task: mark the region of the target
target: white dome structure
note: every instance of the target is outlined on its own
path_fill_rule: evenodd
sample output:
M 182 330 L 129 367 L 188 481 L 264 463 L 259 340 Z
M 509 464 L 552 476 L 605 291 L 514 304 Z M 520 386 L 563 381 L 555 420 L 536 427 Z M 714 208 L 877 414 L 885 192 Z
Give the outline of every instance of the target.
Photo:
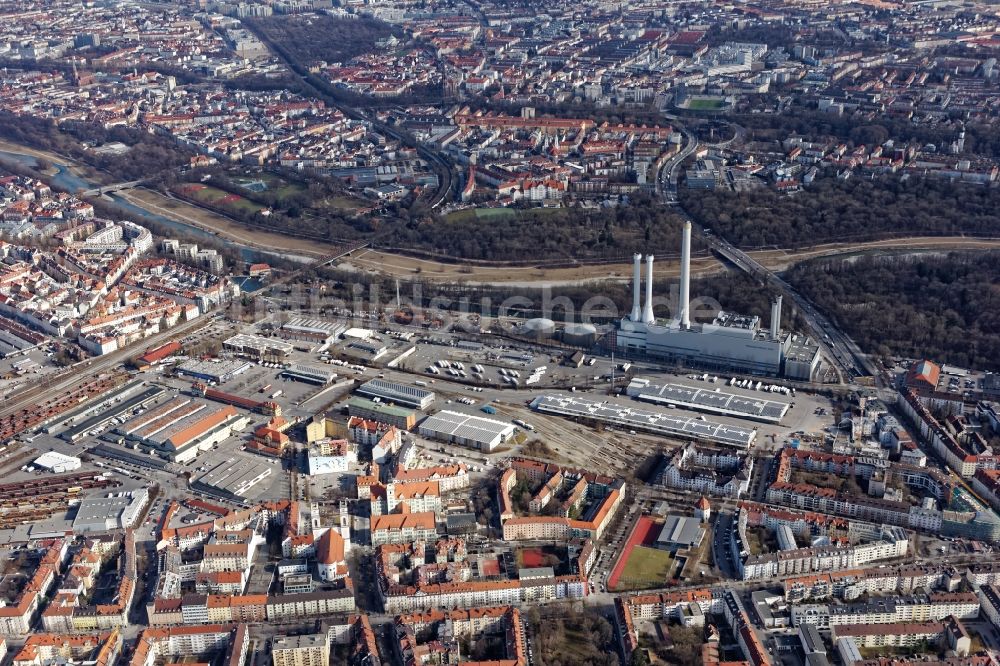
M 539 339 L 551 338 L 554 334 L 555 328 L 555 324 L 551 319 L 545 318 L 535 318 L 527 320 L 523 323 L 519 330 L 519 334 L 528 337 Z

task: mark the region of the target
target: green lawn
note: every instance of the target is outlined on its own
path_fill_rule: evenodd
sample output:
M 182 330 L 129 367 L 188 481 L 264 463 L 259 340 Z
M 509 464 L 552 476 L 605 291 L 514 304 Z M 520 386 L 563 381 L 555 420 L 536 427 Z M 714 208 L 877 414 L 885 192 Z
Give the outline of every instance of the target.
M 475 209 L 476 219 L 489 221 L 490 220 L 500 219 L 516 217 L 518 215 L 515 211 L 505 208 L 486 208 L 482 209 Z
M 642 546 L 635 546 L 630 555 L 621 576 L 616 591 L 636 590 L 664 586 L 674 560 L 670 553 L 659 549 Z
M 302 185 L 290 183 L 274 189 L 275 194 L 282 200 L 286 198 L 306 191 L 306 188 Z
M 547 216 L 558 213 L 564 209 L 557 208 L 546 208 L 514 209 L 502 208 L 472 208 L 451 212 L 446 217 L 447 221 L 454 222 L 492 221 L 506 219 L 518 219 L 523 220 Z
M 715 110 L 720 109 L 725 105 L 721 100 L 709 99 L 690 99 L 687 104 L 687 108 L 694 110 Z
M 469 209 L 465 209 L 448 213 L 445 217 L 448 222 L 470 222 L 477 219 L 476 209 Z
M 204 186 L 200 187 L 191 187 L 185 188 L 187 195 L 198 201 L 225 209 L 238 210 L 254 213 L 259 210 L 261 206 L 244 198 L 211 186 Z
M 227 195 L 227 193 L 217 188 L 209 186 L 193 186 L 184 188 L 193 199 L 207 203 L 211 203 Z
M 323 201 L 324 206 L 337 210 L 353 211 L 362 207 L 364 203 L 358 200 L 343 196 L 338 196 Z

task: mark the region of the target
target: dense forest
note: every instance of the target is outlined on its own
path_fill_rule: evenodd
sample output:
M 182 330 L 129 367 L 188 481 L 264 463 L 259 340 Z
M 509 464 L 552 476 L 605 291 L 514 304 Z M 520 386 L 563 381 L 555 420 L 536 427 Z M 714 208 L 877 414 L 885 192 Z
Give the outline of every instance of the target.
M 639 195 L 628 204 L 612 208 L 592 209 L 573 208 L 516 210 L 483 218 L 473 216 L 417 220 L 391 228 L 380 242 L 402 249 L 410 248 L 458 258 L 509 261 L 565 259 L 630 259 L 633 252 L 645 252 L 678 255 L 680 247 L 681 217 L 646 196 Z
M 1000 189 L 957 184 L 937 179 L 883 177 L 873 181 L 858 179 L 843 181 L 830 178 L 818 180 L 807 189 L 790 196 L 766 188 L 749 192 L 697 191 L 681 189 L 682 203 L 695 220 L 737 245 L 746 248 L 774 247 L 791 248 L 805 247 L 827 242 L 868 240 L 905 235 L 938 235 L 969 234 L 994 235 L 1000 230 L 997 212 L 1000 208 Z
M 838 115 L 821 111 L 816 108 L 794 104 L 787 111 L 779 114 L 771 113 L 737 114 L 728 118 L 746 128 L 751 139 L 770 138 L 782 139 L 792 135 L 802 136 L 808 140 L 832 137 L 855 144 L 875 145 L 891 138 L 898 144 L 915 143 L 919 145 L 932 144 L 939 147 L 947 145 L 956 140 L 960 128 L 965 128 L 965 151 L 970 154 L 978 154 L 996 159 L 1000 157 L 1000 135 L 992 126 L 955 118 L 949 123 L 917 124 L 903 117 L 882 116 L 875 120 L 856 117 L 852 114 Z
M 322 61 L 329 64 L 345 62 L 359 55 L 373 51 L 377 42 L 392 35 L 402 38 L 402 31 L 380 20 L 366 17 L 349 19 L 323 15 L 288 15 L 253 19 L 248 22 L 269 40 L 283 47 L 295 62 L 312 65 Z
M 1000 252 L 986 253 L 958 253 L 909 257 L 864 257 L 856 259 L 825 260 L 800 264 L 789 271 L 786 278 L 808 298 L 831 315 L 837 323 L 867 351 L 881 355 L 931 359 L 937 362 L 1000 371 Z

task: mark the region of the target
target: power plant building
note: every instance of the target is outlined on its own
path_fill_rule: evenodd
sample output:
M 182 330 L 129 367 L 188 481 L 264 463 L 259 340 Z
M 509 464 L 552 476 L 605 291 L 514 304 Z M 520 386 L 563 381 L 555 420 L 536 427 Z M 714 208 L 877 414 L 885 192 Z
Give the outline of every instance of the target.
M 762 329 L 760 318 L 720 311 L 711 323 L 691 323 L 690 318 L 690 260 L 691 222 L 685 222 L 683 231 L 679 307 L 678 316 L 668 322 L 657 321 L 653 309 L 653 256 L 646 257 L 647 273 L 644 305 L 640 306 L 641 255 L 634 255 L 633 306 L 629 316 L 620 321 L 616 335 L 616 345 L 619 350 L 644 356 L 668 359 L 683 365 L 730 370 L 761 375 L 781 376 L 808 381 L 818 365 L 820 356 L 819 346 L 804 336 L 780 331 L 781 296 L 772 305 L 770 328 Z

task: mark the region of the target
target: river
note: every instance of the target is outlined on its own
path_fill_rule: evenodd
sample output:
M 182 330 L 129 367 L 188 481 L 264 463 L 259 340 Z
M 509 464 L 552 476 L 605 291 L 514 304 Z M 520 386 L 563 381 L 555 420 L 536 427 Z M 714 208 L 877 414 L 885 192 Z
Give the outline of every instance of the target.
M 95 186 L 74 174 L 68 166 L 60 164 L 52 164 L 58 173 L 48 177 L 51 184 L 61 189 L 73 192 L 91 189 Z M 0 158 L 16 162 L 28 167 L 36 167 L 38 163 L 36 158 L 30 155 L 5 151 L 0 151 Z
M 115 194 L 103 195 L 112 201 L 114 205 L 128 212 L 141 220 L 145 220 L 197 239 L 205 239 L 239 251 L 242 259 L 248 262 L 255 262 L 266 256 L 278 257 L 301 262 L 312 261 L 308 258 L 295 255 L 262 251 L 236 242 L 196 226 L 170 218 L 142 207 Z M 56 170 L 56 174 L 46 177 L 52 186 L 71 192 L 78 192 L 99 188 L 98 184 L 90 182 L 74 173 L 68 165 L 53 162 L 52 167 Z M 12 161 L 24 166 L 33 168 L 38 166 L 37 158 L 28 154 L 0 150 L 0 160 Z M 242 282 L 245 291 L 252 291 L 261 287 L 260 281 L 242 275 L 236 282 Z

